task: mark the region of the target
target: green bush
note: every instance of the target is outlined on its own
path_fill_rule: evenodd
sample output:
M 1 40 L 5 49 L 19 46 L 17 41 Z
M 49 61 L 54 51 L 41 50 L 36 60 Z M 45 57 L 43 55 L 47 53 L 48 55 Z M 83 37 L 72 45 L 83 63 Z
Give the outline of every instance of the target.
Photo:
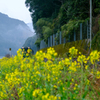
M 58 56 L 63 57 L 63 55 L 64 55 L 68 52 L 69 48 L 70 48 L 74 46 L 77 50 L 78 48 L 79 52 L 81 52 L 83 54 L 87 55 L 89 52 L 89 43 L 86 42 L 89 40 L 84 39 L 86 40 L 82 40 L 70 42 L 64 44 L 60 44 L 55 46 L 52 46 L 58 54 Z M 43 52 L 47 52 L 45 51 L 49 48 L 45 48 L 41 49 Z

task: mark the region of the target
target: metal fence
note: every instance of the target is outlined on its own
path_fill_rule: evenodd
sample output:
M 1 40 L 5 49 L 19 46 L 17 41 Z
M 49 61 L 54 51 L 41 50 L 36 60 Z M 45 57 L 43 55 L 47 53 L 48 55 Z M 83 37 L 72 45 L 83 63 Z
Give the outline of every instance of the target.
M 73 32 L 71 35 L 69 33 L 68 39 L 62 37 L 62 32 L 57 33 L 52 35 L 48 38 L 48 44 L 45 43 L 43 39 L 40 44 L 40 48 L 37 48 L 37 50 L 42 49 L 48 47 L 55 46 L 56 45 L 65 43 L 79 40 L 85 39 L 89 39 L 90 37 L 89 33 L 90 34 L 89 22 L 85 23 L 84 21 L 84 23 L 80 23 L 80 24 L 76 31 L 74 29 Z M 58 41 L 54 38 L 58 37 Z

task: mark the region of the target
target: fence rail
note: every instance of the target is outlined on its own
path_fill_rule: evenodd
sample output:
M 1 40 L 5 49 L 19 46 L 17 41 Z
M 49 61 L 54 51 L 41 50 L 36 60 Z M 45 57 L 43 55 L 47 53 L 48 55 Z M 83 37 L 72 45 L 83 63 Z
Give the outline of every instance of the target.
M 80 23 L 79 27 L 77 31 L 73 31 L 72 35 L 69 35 L 69 39 L 67 41 L 67 39 L 62 37 L 62 33 L 61 32 L 59 33 L 54 34 L 49 37 L 48 40 L 48 44 L 45 43 L 43 39 L 40 44 L 40 48 L 37 48 L 37 50 L 42 49 L 48 47 L 55 46 L 56 45 L 65 43 L 79 40 L 85 39 L 89 39 L 90 37 L 90 32 L 89 23 L 87 20 L 87 23 Z M 58 36 L 59 40 L 58 41 L 54 39 Z

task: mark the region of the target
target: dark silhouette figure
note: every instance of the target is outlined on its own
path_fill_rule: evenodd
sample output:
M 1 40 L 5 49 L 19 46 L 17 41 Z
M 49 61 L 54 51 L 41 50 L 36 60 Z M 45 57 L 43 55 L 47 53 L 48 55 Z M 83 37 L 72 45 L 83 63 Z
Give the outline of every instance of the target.
M 30 57 L 29 56 L 31 57 L 34 53 L 34 51 L 29 47 L 24 47 L 20 48 L 22 49 L 24 59 L 26 57 Z M 28 56 L 27 55 L 28 53 Z

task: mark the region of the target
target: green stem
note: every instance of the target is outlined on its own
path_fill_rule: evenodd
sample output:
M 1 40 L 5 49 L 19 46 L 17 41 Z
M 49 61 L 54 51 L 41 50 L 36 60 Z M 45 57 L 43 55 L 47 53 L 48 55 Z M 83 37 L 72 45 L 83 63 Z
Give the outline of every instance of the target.
M 83 63 L 82 61 L 81 68 L 81 100 L 82 100 L 83 90 L 82 92 L 83 84 Z

